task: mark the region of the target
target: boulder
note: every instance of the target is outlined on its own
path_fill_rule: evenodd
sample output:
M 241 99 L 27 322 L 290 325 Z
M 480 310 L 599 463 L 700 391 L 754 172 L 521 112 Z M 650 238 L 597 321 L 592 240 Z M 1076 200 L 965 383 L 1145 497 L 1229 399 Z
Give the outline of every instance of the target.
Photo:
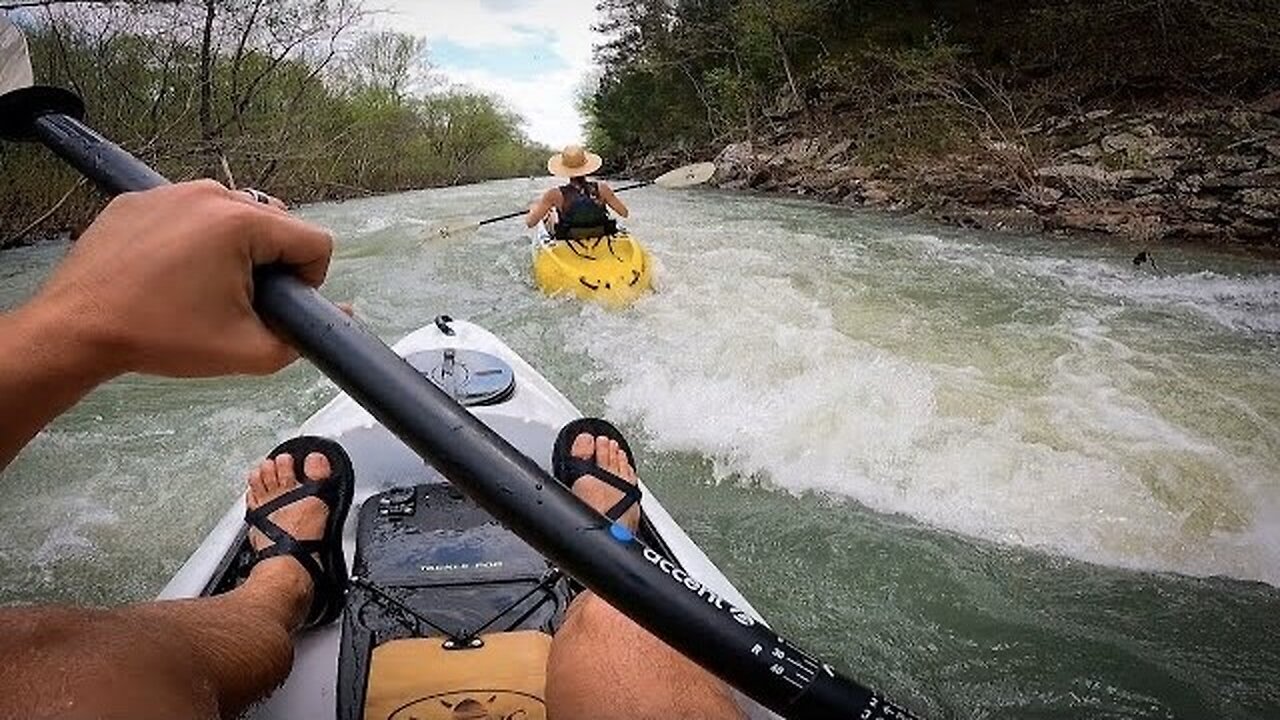
M 761 189 L 769 189 L 764 186 L 776 183 L 771 169 L 767 167 L 761 167 L 753 172 L 748 176 L 747 183 L 749 187 Z
M 1261 98 L 1250 105 L 1250 110 L 1260 113 L 1269 114 L 1280 114 L 1280 90 L 1271 93 Z
M 821 149 L 818 140 L 811 138 L 798 138 L 786 144 L 778 151 L 777 156 L 787 163 L 796 164 L 804 163 L 815 158 Z
M 819 160 L 820 163 L 827 164 L 841 160 L 846 154 L 852 146 L 854 142 L 854 138 L 845 138 L 834 145 L 823 154 Z
M 1211 168 L 1223 173 L 1235 173 L 1251 171 L 1257 168 L 1259 164 L 1259 158 L 1245 155 L 1231 154 L 1222 154 L 1210 158 L 1208 163 Z
M 1157 192 L 1142 194 L 1134 197 L 1131 202 L 1136 206 L 1148 207 L 1163 207 L 1167 201 L 1167 197 Z
M 1280 189 L 1270 188 L 1249 188 L 1238 193 L 1238 199 L 1243 205 L 1270 210 L 1280 210 Z
M 1276 236 L 1276 231 L 1273 227 L 1269 227 L 1269 223 L 1258 223 L 1242 219 L 1231 224 L 1230 228 L 1231 234 L 1238 238 L 1250 240 L 1261 240 Z
M 1045 228 L 1045 222 L 1040 216 L 1029 210 L 1017 208 L 1008 208 L 1004 209 L 980 210 L 971 210 L 952 220 L 963 226 L 970 226 L 988 230 L 1027 234 L 1043 232 Z
M 1101 146 L 1094 143 L 1092 143 L 1074 148 L 1061 154 L 1061 157 L 1069 162 L 1078 160 L 1087 162 L 1098 160 L 1105 154 Z
M 1201 240 L 1207 239 L 1218 240 L 1225 238 L 1228 231 L 1220 225 L 1203 222 L 1182 222 L 1167 226 L 1165 236 L 1172 238 L 1189 238 Z
M 1180 206 L 1186 210 L 1203 215 L 1211 215 L 1216 214 L 1221 210 L 1223 205 L 1222 201 L 1215 198 L 1203 196 L 1194 196 L 1180 200 Z
M 1132 222 L 1137 214 L 1135 209 L 1117 203 L 1101 204 L 1085 204 L 1077 203 L 1065 207 L 1053 217 L 1061 227 L 1075 230 L 1115 234 L 1121 232 Z
M 750 175 L 757 163 L 757 155 L 755 149 L 750 141 L 727 144 L 717 156 L 715 162 L 717 167 L 716 178 L 722 180 L 726 180 Z
M 1084 180 L 1103 185 L 1114 185 L 1116 181 L 1112 174 L 1103 168 L 1079 163 L 1068 163 L 1043 167 L 1036 170 L 1036 176 L 1048 180 Z
M 1177 127 L 1199 126 L 1203 127 L 1216 128 L 1224 122 L 1226 115 L 1222 111 L 1211 109 L 1193 109 L 1171 115 L 1169 119 L 1172 124 Z
M 876 181 L 868 181 L 863 185 L 862 192 L 862 196 L 865 202 L 869 204 L 882 205 L 887 204 L 892 201 L 893 197 L 889 189 L 884 183 Z
M 1034 185 L 1022 191 L 1021 194 L 1027 201 L 1035 205 L 1042 206 L 1051 206 L 1058 202 L 1063 196 L 1063 191 L 1043 185 Z
M 1242 215 L 1252 220 L 1262 223 L 1272 223 L 1280 218 L 1276 213 L 1272 211 L 1259 206 L 1247 205 L 1242 205 L 1237 210 L 1238 214 Z
M 1179 139 L 1164 137 L 1156 134 L 1153 126 L 1145 125 L 1133 130 L 1106 136 L 1099 142 L 1101 149 L 1109 153 L 1123 154 L 1132 158 L 1158 159 L 1184 157 L 1187 153 L 1184 142 Z
M 1234 189 L 1257 188 L 1275 188 L 1280 187 L 1280 167 L 1270 167 L 1252 172 L 1226 176 L 1212 176 L 1204 178 L 1202 182 L 1202 189 Z

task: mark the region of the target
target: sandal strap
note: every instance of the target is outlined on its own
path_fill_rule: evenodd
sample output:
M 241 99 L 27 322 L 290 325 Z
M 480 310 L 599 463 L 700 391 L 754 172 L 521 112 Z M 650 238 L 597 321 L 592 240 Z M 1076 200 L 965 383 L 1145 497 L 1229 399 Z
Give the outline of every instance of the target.
M 565 462 L 566 467 L 574 472 L 575 476 L 570 488 L 581 479 L 589 475 L 613 487 L 623 493 L 623 497 L 603 514 L 608 518 L 616 522 L 632 507 L 641 500 L 642 494 L 637 484 L 626 480 L 602 468 L 594 462 L 575 457 L 569 457 Z
M 324 541 L 316 540 L 301 541 L 290 539 L 286 539 L 272 545 L 258 553 L 254 559 L 254 565 L 271 557 L 287 556 L 299 563 L 311 578 L 313 585 L 313 602 L 305 622 L 309 624 L 328 611 L 330 592 L 332 580 L 313 556 L 324 549 Z
M 280 509 L 309 497 L 315 497 L 319 499 L 331 508 L 331 500 L 321 491 L 326 483 L 307 480 L 297 487 L 253 509 L 246 512 L 246 520 L 251 523 L 258 517 L 265 518 Z
M 335 498 L 332 493 L 324 493 L 325 488 L 330 482 L 318 482 L 307 479 L 297 487 L 251 510 L 247 510 L 245 516 L 246 523 L 261 532 L 274 543 L 255 554 L 253 564 L 272 557 L 288 556 L 298 562 L 312 579 L 315 597 L 320 598 L 331 583 L 324 569 L 314 556 L 327 548 L 322 539 L 299 540 L 268 517 L 273 513 L 282 508 L 310 497 L 317 497 L 332 510 Z M 312 609 L 309 618 L 325 610 L 322 605 Z
M 312 555 L 323 549 L 323 542 L 314 540 L 302 541 L 287 539 L 276 543 L 264 549 L 257 554 L 256 563 L 272 557 L 288 556 L 297 561 L 308 573 L 318 588 L 326 582 L 324 570 Z
M 297 540 L 289 533 L 268 517 L 273 513 L 287 506 L 309 497 L 316 497 L 325 501 L 319 494 L 319 486 L 323 484 L 309 481 L 254 509 L 245 511 L 245 522 L 261 532 L 269 539 L 278 544 L 283 542 Z

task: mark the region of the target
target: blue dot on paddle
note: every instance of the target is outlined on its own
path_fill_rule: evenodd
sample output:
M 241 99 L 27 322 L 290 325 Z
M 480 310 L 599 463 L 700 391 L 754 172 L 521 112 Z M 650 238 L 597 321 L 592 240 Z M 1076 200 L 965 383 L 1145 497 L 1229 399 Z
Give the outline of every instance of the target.
M 629 529 L 622 525 L 614 522 L 610 527 L 610 532 L 613 537 L 620 542 L 630 542 L 634 539 L 634 535 Z

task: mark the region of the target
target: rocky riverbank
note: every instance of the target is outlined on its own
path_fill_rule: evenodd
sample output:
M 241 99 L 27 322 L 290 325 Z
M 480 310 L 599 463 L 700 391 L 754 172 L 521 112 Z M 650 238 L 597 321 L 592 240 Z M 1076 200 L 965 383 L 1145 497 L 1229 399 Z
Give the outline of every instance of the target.
M 761 141 L 732 143 L 719 151 L 714 183 L 724 188 L 797 194 L 845 205 L 922 213 L 963 226 L 1020 232 L 1087 231 L 1127 238 L 1144 244 L 1186 242 L 1241 245 L 1269 252 L 1280 251 L 1280 92 L 1238 109 L 1202 108 L 1173 111 L 1121 112 L 1103 109 L 1055 119 L 957 153 L 905 162 L 863 164 L 855 141 L 833 130 L 822 134 L 782 131 Z

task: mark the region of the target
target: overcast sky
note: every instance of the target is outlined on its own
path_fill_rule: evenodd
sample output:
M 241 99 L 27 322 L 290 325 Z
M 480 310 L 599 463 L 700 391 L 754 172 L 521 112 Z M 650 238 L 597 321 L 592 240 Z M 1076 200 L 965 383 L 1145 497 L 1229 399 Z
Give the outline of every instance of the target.
M 596 20 L 595 0 L 371 0 L 365 7 L 382 10 L 373 21 L 376 25 L 427 38 L 430 59 L 436 73 L 452 83 L 462 84 L 497 95 L 526 120 L 525 130 L 531 139 L 556 147 L 583 140 L 582 119 L 575 106 L 575 92 L 591 69 L 591 50 L 598 37 L 591 29 Z

